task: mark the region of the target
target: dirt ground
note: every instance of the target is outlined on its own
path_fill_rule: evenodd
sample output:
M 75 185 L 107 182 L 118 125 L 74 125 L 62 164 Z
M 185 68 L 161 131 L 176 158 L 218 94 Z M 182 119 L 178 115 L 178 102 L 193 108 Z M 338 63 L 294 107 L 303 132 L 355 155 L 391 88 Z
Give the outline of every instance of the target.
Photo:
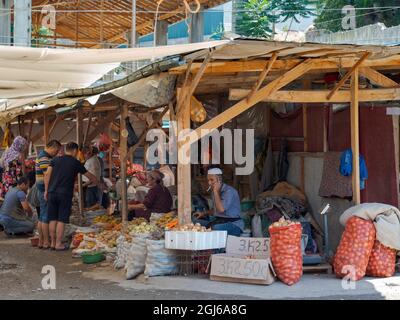
M 125 280 L 123 273 L 113 270 L 109 263 L 105 262 L 94 265 L 88 265 L 82 264 L 80 259 L 72 258 L 70 251 L 57 252 L 32 248 L 28 238 L 7 238 L 0 232 L 0 299 L 26 299 L 45 300 L 49 299 L 74 300 L 106 299 L 117 300 L 205 300 L 228 299 L 232 300 L 245 299 L 359 299 L 400 299 L 400 276 L 384 279 L 370 280 L 358 283 L 358 289 L 351 292 L 340 289 L 340 281 L 333 276 L 313 275 L 305 275 L 296 286 L 288 287 L 278 281 L 270 286 L 260 286 L 231 283 L 223 283 L 211 281 L 205 277 L 201 278 L 177 277 L 160 277 L 152 278 L 148 281 L 136 280 Z M 56 290 L 43 290 L 41 283 L 44 276 L 41 269 L 46 265 L 54 266 L 56 271 Z
M 148 300 L 169 299 L 189 300 L 210 299 L 250 299 L 244 296 L 216 295 L 205 293 L 188 291 L 150 290 L 123 288 L 110 281 L 96 280 L 81 275 L 86 272 L 93 272 L 109 265 L 105 262 L 95 265 L 84 265 L 79 259 L 71 257 L 71 251 L 57 252 L 30 247 L 29 239 L 23 238 L 7 238 L 0 232 L 0 299 L 65 299 L 69 300 L 74 299 L 144 299 Z M 41 273 L 44 265 L 51 265 L 55 267 L 56 273 L 56 290 L 42 290 L 41 280 L 45 275 Z

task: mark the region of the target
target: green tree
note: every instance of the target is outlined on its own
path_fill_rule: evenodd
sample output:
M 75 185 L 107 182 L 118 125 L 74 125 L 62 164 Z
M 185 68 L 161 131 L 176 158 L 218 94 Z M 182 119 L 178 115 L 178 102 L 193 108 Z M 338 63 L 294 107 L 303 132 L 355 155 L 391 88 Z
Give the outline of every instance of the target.
M 246 37 L 263 38 L 270 38 L 272 34 L 271 23 L 275 22 L 275 18 L 271 10 L 271 0 L 244 0 L 238 4 L 237 9 L 240 11 L 237 13 L 236 24 L 236 33 Z
M 342 31 L 342 26 L 341 21 L 343 17 L 341 10 L 345 5 L 351 5 L 355 7 L 356 11 L 356 27 L 361 27 L 367 25 L 374 24 L 379 22 L 384 23 L 386 27 L 396 26 L 400 24 L 400 10 L 397 8 L 387 8 L 389 7 L 400 7 L 400 0 L 318 0 L 317 6 L 318 10 L 317 17 L 314 22 L 316 27 L 321 30 L 328 30 L 333 32 Z M 357 8 L 372 8 L 370 9 L 362 9 L 357 10 Z
M 313 8 L 316 4 L 316 0 L 243 0 L 238 4 L 237 9 L 239 9 L 236 21 L 236 32 L 244 36 L 263 38 L 271 38 L 273 31 L 271 27 L 274 23 L 285 22 L 291 19 L 290 27 L 293 21 L 300 22 L 299 18 L 305 18 L 314 15 Z
M 306 18 L 315 15 L 313 10 L 317 3 L 316 0 L 272 0 L 271 6 L 274 11 L 275 9 L 278 14 L 277 21 L 280 22 L 285 22 L 292 19 L 298 23 L 300 22 L 299 18 Z

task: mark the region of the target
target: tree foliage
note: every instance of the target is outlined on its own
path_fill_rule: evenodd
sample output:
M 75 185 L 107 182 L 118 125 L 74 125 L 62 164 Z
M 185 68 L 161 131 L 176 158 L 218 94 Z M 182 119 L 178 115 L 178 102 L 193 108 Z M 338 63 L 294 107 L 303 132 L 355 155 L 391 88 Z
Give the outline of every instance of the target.
M 300 22 L 299 18 L 306 18 L 313 15 L 312 7 L 315 6 L 315 0 L 243 0 L 238 2 L 236 9 L 238 9 L 236 21 L 236 32 L 243 36 L 261 38 L 270 38 L 273 32 L 272 28 L 272 24 L 281 22 L 285 22 L 292 18 L 295 22 Z
M 319 12 L 314 22 L 316 27 L 321 30 L 323 29 L 335 32 L 343 30 L 341 22 L 343 17 L 341 10 L 345 5 L 351 5 L 355 7 L 356 11 L 356 27 L 361 27 L 367 25 L 374 24 L 379 22 L 384 23 L 386 27 L 396 26 L 400 24 L 400 10 L 396 8 L 391 9 L 386 7 L 400 6 L 400 0 L 318 0 L 317 7 Z M 357 10 L 357 8 L 372 8 L 367 10 L 361 9 Z

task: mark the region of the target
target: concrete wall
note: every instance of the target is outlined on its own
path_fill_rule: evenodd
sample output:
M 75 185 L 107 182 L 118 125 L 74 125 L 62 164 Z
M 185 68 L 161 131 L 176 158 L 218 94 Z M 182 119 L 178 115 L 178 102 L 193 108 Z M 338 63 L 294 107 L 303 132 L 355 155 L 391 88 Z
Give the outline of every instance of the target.
M 331 33 L 320 31 L 311 31 L 306 34 L 306 41 L 331 44 L 355 44 L 364 45 L 368 44 L 381 45 L 398 45 L 400 42 L 400 26 L 398 26 L 387 28 L 383 23 L 378 23 L 376 24 L 357 28 L 353 30 Z

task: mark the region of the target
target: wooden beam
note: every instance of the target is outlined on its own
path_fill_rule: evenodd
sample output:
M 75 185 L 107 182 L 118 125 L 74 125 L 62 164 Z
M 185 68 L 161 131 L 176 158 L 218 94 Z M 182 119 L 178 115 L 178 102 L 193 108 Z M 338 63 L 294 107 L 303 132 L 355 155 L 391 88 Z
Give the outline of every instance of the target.
M 185 146 L 178 144 L 178 154 L 177 177 L 178 187 L 177 185 L 178 199 L 178 217 L 180 225 L 186 224 L 191 222 L 191 176 L 190 153 L 190 145 L 186 144 Z M 177 133 L 179 133 L 190 128 L 190 105 L 189 101 L 178 101 L 176 102 L 182 105 L 182 110 L 177 117 Z M 186 92 L 178 92 L 178 97 L 190 97 Z M 177 90 L 187 90 L 187 88 Z
M 132 158 L 132 157 L 139 146 L 145 141 L 147 134 L 148 130 L 154 129 L 162 119 L 169 109 L 169 107 L 165 107 L 164 109 L 153 122 L 148 128 L 144 130 L 138 139 L 138 141 L 133 147 L 132 146 L 128 152 L 126 160 L 128 160 L 128 158 Z
M 352 156 L 353 154 L 352 163 L 352 181 L 353 197 L 353 201 L 355 205 L 360 204 L 361 200 L 360 195 L 360 177 L 359 154 L 359 117 L 358 84 L 358 68 L 355 68 L 352 75 L 351 80 L 351 136 Z
M 257 91 L 250 100 L 244 99 L 240 101 L 233 106 L 221 113 L 198 128 L 189 135 L 190 142 L 191 144 L 209 133 L 208 130 L 212 130 L 217 128 L 250 108 L 272 94 L 302 75 L 312 68 L 313 64 L 312 59 L 307 59 L 283 75 L 276 79 Z
M 356 68 L 360 66 L 368 57 L 371 53 L 370 52 L 366 52 L 352 67 L 345 75 L 345 76 L 341 78 L 339 82 L 329 94 L 328 93 L 327 99 L 330 100 L 335 93 L 342 87 L 346 80 L 350 78 Z
M 268 63 L 264 69 L 259 76 L 251 91 L 247 97 L 247 101 L 250 101 L 253 96 L 258 90 L 264 81 L 266 77 L 272 68 L 272 67 L 274 63 L 277 59 L 278 57 L 278 53 L 276 52 L 274 52 L 268 62 Z
M 373 84 L 378 85 L 382 87 L 389 88 L 393 87 L 394 88 L 399 87 L 399 84 L 381 73 L 369 67 L 360 67 L 359 70 L 360 75 L 364 76 L 365 77 L 370 80 Z
M 127 142 L 128 132 L 126 126 L 125 120 L 128 116 L 128 106 L 124 103 L 121 108 L 120 129 L 120 144 L 121 168 L 121 172 L 120 176 L 122 189 L 121 192 L 121 200 L 122 204 L 121 206 L 122 220 L 125 224 L 128 220 L 128 210 L 127 189 L 127 182 L 126 184 L 127 176 L 127 163 L 126 159 L 127 153 Z
M 75 126 L 71 126 L 59 140 L 61 142 L 73 131 Z
M 260 72 L 264 69 L 268 62 L 264 59 L 256 59 L 254 60 L 228 61 L 220 60 L 215 60 L 209 63 L 203 74 L 216 74 L 237 73 Z M 338 57 L 336 58 L 327 58 L 323 59 L 317 58 L 313 59 L 315 63 L 310 72 L 332 72 L 337 71 L 339 65 L 343 69 L 351 69 L 358 60 L 353 57 Z M 395 55 L 393 56 L 376 59 L 368 59 L 363 62 L 362 67 L 371 67 L 382 70 L 395 69 L 400 69 L 400 55 Z M 280 59 L 275 62 L 271 72 L 289 70 L 303 61 L 300 59 Z M 168 72 L 171 74 L 183 74 L 186 72 L 187 66 L 178 66 L 180 67 L 171 68 Z M 193 63 L 191 70 L 192 75 L 198 71 L 202 63 Z
M 52 133 L 57 125 L 58 124 L 65 118 L 65 116 L 61 116 L 57 115 L 56 118 L 51 125 L 49 131 L 49 135 L 50 137 Z
M 331 91 L 327 90 L 315 90 L 311 91 L 303 90 L 280 90 L 261 100 L 267 102 L 305 103 L 346 103 L 350 103 L 351 99 L 351 93 L 347 90 L 342 90 L 336 93 L 334 97 L 329 102 L 326 95 Z M 359 101 L 362 102 L 385 101 L 391 101 L 400 100 L 400 88 L 394 88 L 392 89 L 363 89 L 359 90 Z M 231 89 L 229 92 L 229 100 L 234 101 L 244 99 L 249 94 L 250 90 L 246 89 Z
M 115 109 L 109 113 L 106 117 L 101 120 L 98 124 L 92 131 L 88 136 L 89 137 L 85 140 L 89 142 L 90 142 L 99 134 L 104 131 L 107 127 L 117 116 L 119 112 L 119 110 L 117 109 Z
M 199 70 L 196 74 L 193 80 L 191 82 L 189 79 L 185 79 L 185 84 L 186 83 L 189 84 L 190 82 L 190 86 L 188 90 L 185 90 L 180 92 L 188 96 L 181 97 L 179 100 L 181 104 L 179 105 L 178 106 L 177 113 L 179 114 L 182 108 L 182 103 L 189 101 L 189 99 L 193 94 L 198 85 L 211 58 L 211 54 L 208 54 L 204 59 L 202 64 Z

